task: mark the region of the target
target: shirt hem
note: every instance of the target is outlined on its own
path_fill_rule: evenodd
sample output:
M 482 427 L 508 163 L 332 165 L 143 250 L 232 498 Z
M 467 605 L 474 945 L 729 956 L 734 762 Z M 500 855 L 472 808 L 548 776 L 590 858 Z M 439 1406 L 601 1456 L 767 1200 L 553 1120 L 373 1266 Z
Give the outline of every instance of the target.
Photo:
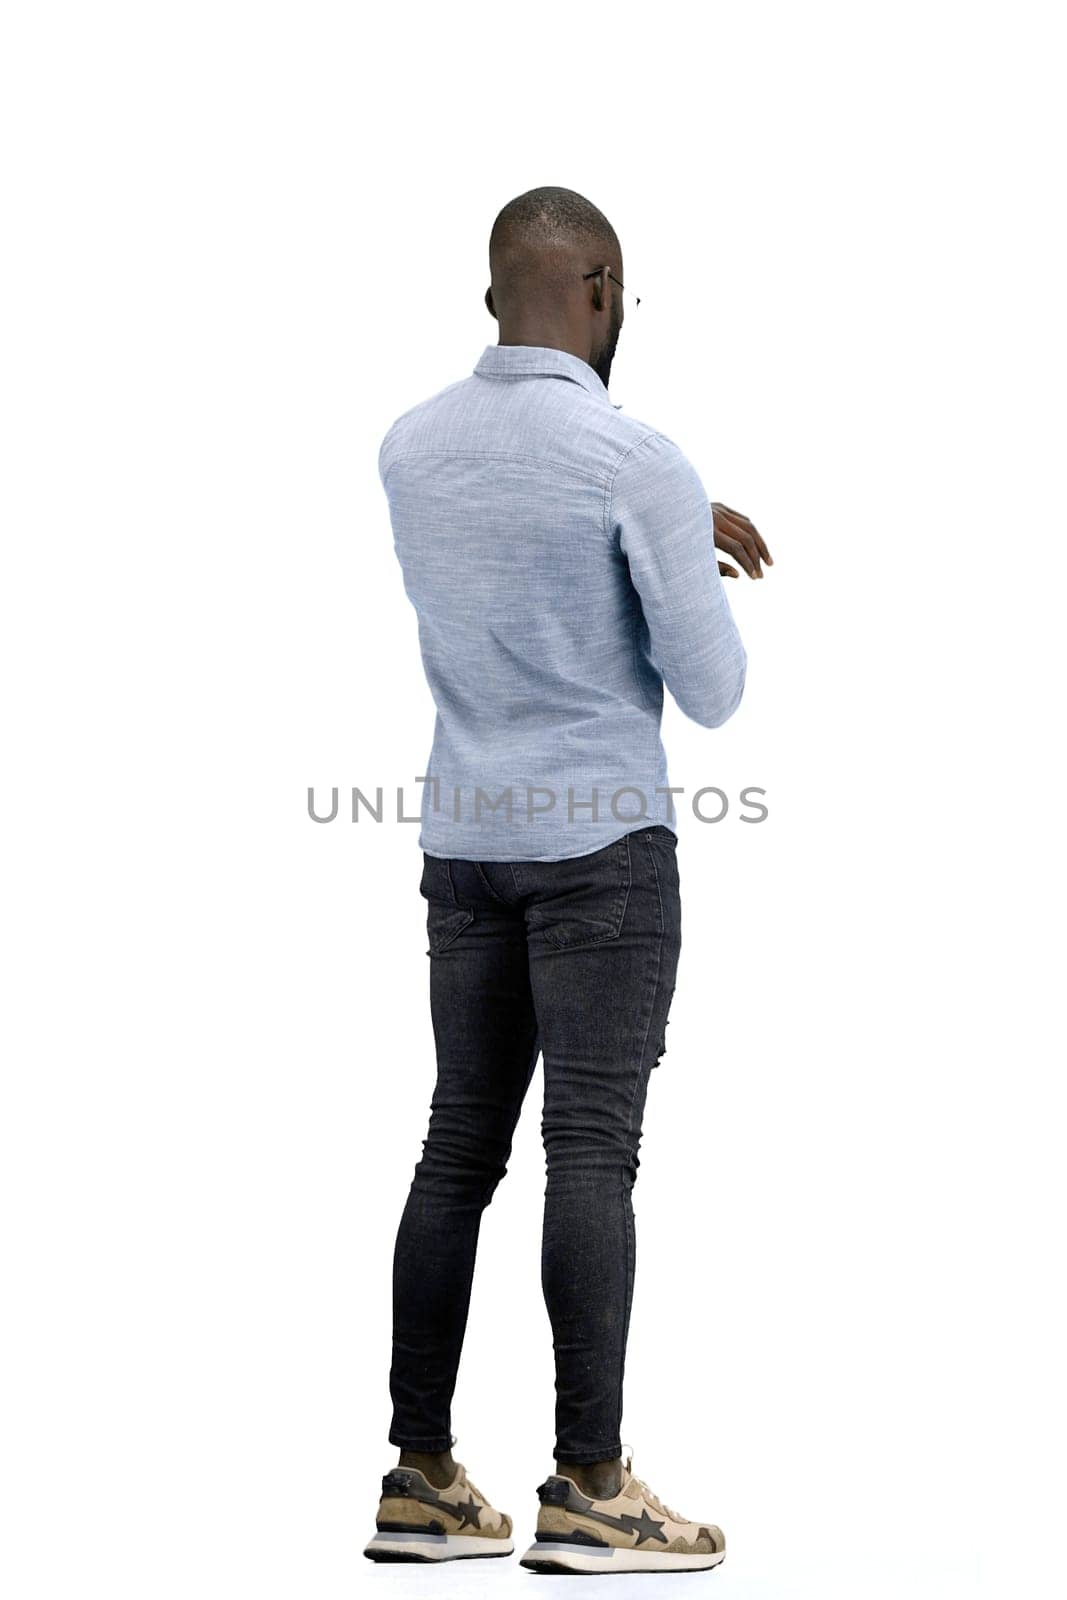
M 601 841 L 590 849 L 571 850 L 549 854 L 517 854 L 481 853 L 474 854 L 461 850 L 448 852 L 429 849 L 423 842 L 421 834 L 418 843 L 421 850 L 427 855 L 436 859 L 493 862 L 549 862 L 579 859 L 584 856 L 597 853 L 625 836 L 658 826 L 666 827 L 677 836 L 677 829 L 674 824 L 664 819 L 648 819 L 619 828 L 618 832 Z

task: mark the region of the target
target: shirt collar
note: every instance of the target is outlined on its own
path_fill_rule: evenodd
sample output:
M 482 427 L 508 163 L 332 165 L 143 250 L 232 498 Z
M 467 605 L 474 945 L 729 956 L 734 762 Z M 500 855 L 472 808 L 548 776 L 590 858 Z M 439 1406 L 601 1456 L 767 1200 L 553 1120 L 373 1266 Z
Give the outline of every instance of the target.
M 475 374 L 489 378 L 504 378 L 542 376 L 568 379 L 577 383 L 598 398 L 608 401 L 608 390 L 590 364 L 572 353 L 551 347 L 497 344 L 486 346 L 474 369 Z

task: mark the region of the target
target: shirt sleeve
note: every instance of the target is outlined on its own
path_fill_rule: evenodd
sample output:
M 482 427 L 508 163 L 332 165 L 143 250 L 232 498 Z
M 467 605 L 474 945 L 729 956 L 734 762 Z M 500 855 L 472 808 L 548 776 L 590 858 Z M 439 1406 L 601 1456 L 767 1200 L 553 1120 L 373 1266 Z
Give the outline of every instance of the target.
M 385 475 L 388 463 L 388 453 L 392 438 L 392 425 L 387 431 L 382 440 L 379 449 L 377 460 L 377 466 L 380 483 L 385 487 Z
M 700 478 L 679 447 L 664 435 L 653 432 L 629 450 L 616 471 L 608 503 L 611 532 L 626 559 L 648 628 L 650 657 L 674 699 L 686 715 L 706 728 L 721 726 L 740 705 L 748 660 L 727 600 L 714 543 L 713 515 Z

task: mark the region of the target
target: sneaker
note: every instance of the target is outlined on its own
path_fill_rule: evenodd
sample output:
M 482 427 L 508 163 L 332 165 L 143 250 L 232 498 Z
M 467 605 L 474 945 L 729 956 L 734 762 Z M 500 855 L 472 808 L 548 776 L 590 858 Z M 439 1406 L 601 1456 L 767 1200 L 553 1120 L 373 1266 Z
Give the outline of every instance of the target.
M 511 1517 L 494 1509 L 467 1476 L 463 1465 L 457 1463 L 456 1477 L 446 1489 L 435 1489 L 418 1469 L 395 1467 L 383 1477 L 376 1532 L 363 1553 L 373 1561 L 440 1561 L 476 1557 L 505 1556 L 513 1553 Z
M 725 1539 L 721 1529 L 711 1523 L 693 1523 L 668 1507 L 630 1470 L 632 1458 L 626 1458 L 620 1492 L 612 1499 L 596 1500 L 584 1496 L 570 1477 L 552 1474 L 537 1490 L 541 1504 L 534 1541 L 519 1563 L 528 1570 L 552 1573 L 597 1573 L 700 1570 L 715 1567 L 725 1559 Z

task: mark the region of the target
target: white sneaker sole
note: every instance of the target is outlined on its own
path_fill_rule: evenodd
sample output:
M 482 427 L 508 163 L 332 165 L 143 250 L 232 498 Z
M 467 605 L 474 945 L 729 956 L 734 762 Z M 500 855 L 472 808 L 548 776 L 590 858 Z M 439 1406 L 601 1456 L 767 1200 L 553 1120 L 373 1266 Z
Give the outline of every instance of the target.
M 510 1556 L 514 1551 L 514 1545 L 510 1539 L 400 1531 L 377 1532 L 364 1549 L 364 1555 L 371 1560 L 386 1562 L 436 1562 L 483 1557 Z
M 724 1560 L 725 1551 L 702 1554 L 663 1553 L 610 1546 L 599 1547 L 543 1541 L 534 1543 L 520 1559 L 520 1565 L 530 1571 L 583 1573 L 696 1571 L 714 1568 Z

